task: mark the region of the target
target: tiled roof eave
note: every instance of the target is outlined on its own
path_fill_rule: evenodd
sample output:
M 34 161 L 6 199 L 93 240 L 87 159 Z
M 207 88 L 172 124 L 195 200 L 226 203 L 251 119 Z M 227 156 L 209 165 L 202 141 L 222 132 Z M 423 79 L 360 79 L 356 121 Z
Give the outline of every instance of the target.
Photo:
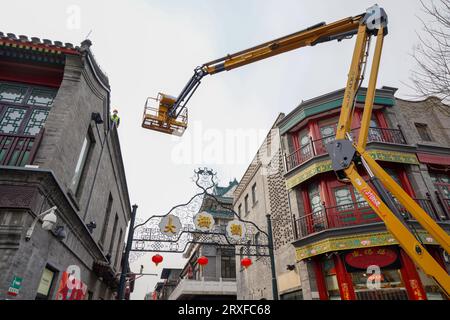
M 63 43 L 59 41 L 53 41 L 46 39 L 41 40 L 41 39 L 34 37 L 30 39 L 26 36 L 21 35 L 17 37 L 15 34 L 9 33 L 5 35 L 3 32 L 0 32 L 0 46 L 4 46 L 14 48 L 33 51 L 42 53 L 51 54 L 67 54 L 78 55 L 82 54 L 78 51 L 79 47 L 75 47 L 70 43 Z

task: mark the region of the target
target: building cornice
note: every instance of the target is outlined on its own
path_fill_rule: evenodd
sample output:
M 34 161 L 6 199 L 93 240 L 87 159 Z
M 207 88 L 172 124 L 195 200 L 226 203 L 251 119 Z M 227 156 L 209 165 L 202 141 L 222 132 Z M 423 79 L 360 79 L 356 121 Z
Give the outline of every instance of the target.
M 345 89 L 341 89 L 304 101 L 279 122 L 278 126 L 280 129 L 280 134 L 282 135 L 289 131 L 301 121 L 308 117 L 337 108 L 341 106 Z M 386 106 L 391 106 L 395 105 L 395 99 L 394 95 L 397 88 L 384 87 L 381 89 L 377 89 L 374 101 L 374 104 Z M 358 92 L 356 98 L 356 102 L 364 104 L 367 90 L 366 88 L 361 88 Z
M 65 192 L 61 184 L 56 177 L 53 171 L 48 169 L 15 167 L 7 166 L 0 166 L 0 176 L 6 176 L 7 173 L 17 174 L 26 177 L 26 180 L 20 180 L 25 182 L 29 185 L 35 177 L 35 183 L 42 186 L 43 189 L 49 193 L 45 185 L 45 181 L 48 180 L 56 186 L 56 190 L 60 194 L 52 194 L 52 196 L 58 196 L 64 199 L 64 206 L 70 210 L 65 211 L 68 220 L 72 221 L 71 229 L 81 233 L 84 237 L 80 237 L 80 239 L 88 239 L 88 241 L 81 241 L 86 250 L 91 253 L 94 260 L 102 260 L 106 262 L 108 261 L 102 250 L 96 242 L 86 225 L 77 212 L 77 210 L 72 203 Z M 14 181 L 16 184 L 18 181 Z

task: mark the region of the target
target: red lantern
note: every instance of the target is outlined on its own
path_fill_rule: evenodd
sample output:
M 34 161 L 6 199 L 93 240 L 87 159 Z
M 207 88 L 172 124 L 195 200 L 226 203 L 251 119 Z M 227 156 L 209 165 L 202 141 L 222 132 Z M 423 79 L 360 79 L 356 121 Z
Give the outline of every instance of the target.
M 161 255 L 157 254 L 152 257 L 152 261 L 154 262 L 156 266 L 163 261 L 163 257 Z
M 197 261 L 202 267 L 208 264 L 208 258 L 204 256 L 200 256 L 202 257 L 199 257 Z
M 245 268 L 247 269 L 252 263 L 252 260 L 248 258 L 243 258 L 241 261 L 241 265 Z

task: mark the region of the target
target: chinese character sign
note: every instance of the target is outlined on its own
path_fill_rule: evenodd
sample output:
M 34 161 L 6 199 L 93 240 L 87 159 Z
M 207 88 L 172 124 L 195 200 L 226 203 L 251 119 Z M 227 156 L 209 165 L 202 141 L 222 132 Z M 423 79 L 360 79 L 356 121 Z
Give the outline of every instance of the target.
M 176 216 L 169 214 L 161 219 L 161 221 L 159 224 L 159 228 L 162 234 L 166 235 L 167 236 L 177 236 L 181 230 L 182 226 L 179 218 Z
M 194 216 L 194 224 L 197 230 L 203 231 L 204 232 L 208 232 L 213 230 L 215 222 L 213 216 L 210 214 L 206 212 L 201 212 Z
M 226 230 L 229 237 L 235 240 L 240 240 L 245 238 L 246 229 L 244 223 L 238 220 L 233 220 L 228 223 Z

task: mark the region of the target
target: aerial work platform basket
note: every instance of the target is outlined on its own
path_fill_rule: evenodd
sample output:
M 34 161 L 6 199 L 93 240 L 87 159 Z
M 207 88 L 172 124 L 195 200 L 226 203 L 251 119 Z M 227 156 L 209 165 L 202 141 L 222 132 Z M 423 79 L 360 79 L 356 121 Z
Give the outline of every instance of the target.
M 182 135 L 186 129 L 188 117 L 187 109 L 183 109 L 177 116 L 170 116 L 169 113 L 170 108 L 174 105 L 176 98 L 165 94 L 159 93 L 157 98 L 150 97 L 146 100 L 143 117 L 142 127 L 148 129 L 178 136 Z M 152 107 L 156 101 L 159 107 Z

